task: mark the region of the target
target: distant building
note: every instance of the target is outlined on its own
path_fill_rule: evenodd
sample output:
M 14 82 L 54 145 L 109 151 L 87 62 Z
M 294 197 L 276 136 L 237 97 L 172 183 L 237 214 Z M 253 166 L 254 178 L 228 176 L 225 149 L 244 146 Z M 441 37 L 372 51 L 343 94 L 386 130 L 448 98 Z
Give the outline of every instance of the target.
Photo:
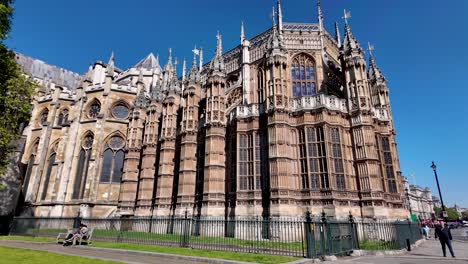
M 431 219 L 434 214 L 434 205 L 433 198 L 431 189 L 427 187 L 424 188 L 416 185 L 410 185 L 405 179 L 405 191 L 408 202 L 408 206 L 410 207 L 412 213 L 417 215 L 418 219 Z
M 439 198 L 435 196 L 432 196 L 432 199 L 434 207 L 441 207 L 441 202 Z

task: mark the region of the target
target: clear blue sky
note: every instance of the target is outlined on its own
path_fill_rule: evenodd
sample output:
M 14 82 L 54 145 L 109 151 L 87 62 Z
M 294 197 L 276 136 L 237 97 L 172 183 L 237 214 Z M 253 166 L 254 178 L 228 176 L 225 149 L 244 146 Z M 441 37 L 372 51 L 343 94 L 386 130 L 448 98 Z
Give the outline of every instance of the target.
M 397 139 L 403 173 L 408 176 L 414 171 L 417 184 L 431 187 L 435 195 L 437 191 L 430 164 L 433 159 L 437 163 L 445 204 L 457 203 L 468 208 L 468 52 L 467 20 L 468 0 L 441 1 L 431 0 L 398 0 L 386 1 L 364 0 L 322 0 L 327 30 L 333 33 L 333 22 L 338 20 L 343 34 L 343 9 L 351 10 L 352 17 L 349 21 L 354 34 L 363 47 L 369 41 L 375 45 L 375 59 L 389 81 L 393 113 L 397 132 Z M 251 0 L 223 1 L 215 0 L 183 1 L 179 0 L 165 1 L 136 0 L 132 1 L 114 0 L 87 0 L 73 1 L 53 0 L 31 1 L 17 0 L 13 27 L 7 45 L 14 50 L 76 72 L 83 73 L 91 62 L 98 60 L 107 61 L 111 51 L 115 51 L 116 65 L 121 68 L 132 66 L 151 51 L 160 54 L 160 62 L 165 65 L 168 47 L 174 48 L 174 56 L 191 58 L 191 50 L 194 45 L 205 47 L 205 61 L 209 60 L 214 53 L 217 29 L 223 36 L 224 49 L 228 50 L 238 44 L 240 21 L 245 20 L 247 37 L 251 37 L 265 30 L 271 25 L 270 12 L 275 0 Z M 286 22 L 317 22 L 316 0 L 283 0 L 283 15 Z

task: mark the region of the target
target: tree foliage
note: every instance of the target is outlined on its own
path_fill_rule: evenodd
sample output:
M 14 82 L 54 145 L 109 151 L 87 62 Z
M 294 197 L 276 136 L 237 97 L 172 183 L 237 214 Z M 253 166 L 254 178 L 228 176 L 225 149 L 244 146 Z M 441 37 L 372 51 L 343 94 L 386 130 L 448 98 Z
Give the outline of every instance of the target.
M 36 86 L 34 80 L 25 74 L 16 62 L 14 58 L 14 53 L 5 46 L 4 41 L 10 29 L 10 25 L 13 11 L 12 4 L 13 0 L 0 0 L 0 172 L 2 172 L 8 164 L 8 157 L 13 149 L 12 142 L 20 136 L 20 129 L 21 125 L 29 121 L 31 109 L 31 98 Z
M 451 220 L 455 220 L 459 219 L 460 216 L 456 210 L 452 208 L 447 208 L 446 206 L 446 210 L 448 215 L 448 219 Z M 442 217 L 441 214 L 441 208 L 439 207 L 434 207 L 435 215 L 438 217 Z

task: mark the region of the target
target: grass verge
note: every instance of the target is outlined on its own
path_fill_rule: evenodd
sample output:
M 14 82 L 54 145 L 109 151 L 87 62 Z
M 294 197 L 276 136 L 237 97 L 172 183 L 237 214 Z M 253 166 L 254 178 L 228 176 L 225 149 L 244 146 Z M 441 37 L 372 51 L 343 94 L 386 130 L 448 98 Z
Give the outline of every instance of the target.
M 33 264 L 48 264 L 52 263 L 71 264 L 107 264 L 120 263 L 118 262 L 106 261 L 95 259 L 83 257 L 78 257 L 67 255 L 58 254 L 45 251 L 32 250 L 15 248 L 0 246 L 0 254 L 2 263 L 10 263 Z
M 118 249 L 132 250 L 150 252 L 172 254 L 201 257 L 224 259 L 238 261 L 268 264 L 285 263 L 297 260 L 300 258 L 281 256 L 246 253 L 229 252 L 219 251 L 214 251 L 194 249 L 187 248 L 169 247 L 123 243 L 101 242 L 93 242 L 92 246 L 94 247 Z M 38 242 L 55 242 L 56 240 L 52 238 L 17 236 L 2 236 L 0 240 L 16 240 Z

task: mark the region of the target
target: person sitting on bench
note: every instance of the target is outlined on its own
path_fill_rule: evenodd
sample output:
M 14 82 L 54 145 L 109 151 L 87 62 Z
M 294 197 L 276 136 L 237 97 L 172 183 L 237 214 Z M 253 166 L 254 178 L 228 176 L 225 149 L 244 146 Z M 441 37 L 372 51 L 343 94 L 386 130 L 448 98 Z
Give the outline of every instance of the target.
M 75 230 L 71 233 L 68 234 L 63 243 L 63 246 L 68 246 L 72 244 L 75 239 L 81 239 L 79 238 L 86 239 L 87 239 L 88 235 L 88 230 L 87 225 L 81 223 L 79 227 L 79 229 Z

